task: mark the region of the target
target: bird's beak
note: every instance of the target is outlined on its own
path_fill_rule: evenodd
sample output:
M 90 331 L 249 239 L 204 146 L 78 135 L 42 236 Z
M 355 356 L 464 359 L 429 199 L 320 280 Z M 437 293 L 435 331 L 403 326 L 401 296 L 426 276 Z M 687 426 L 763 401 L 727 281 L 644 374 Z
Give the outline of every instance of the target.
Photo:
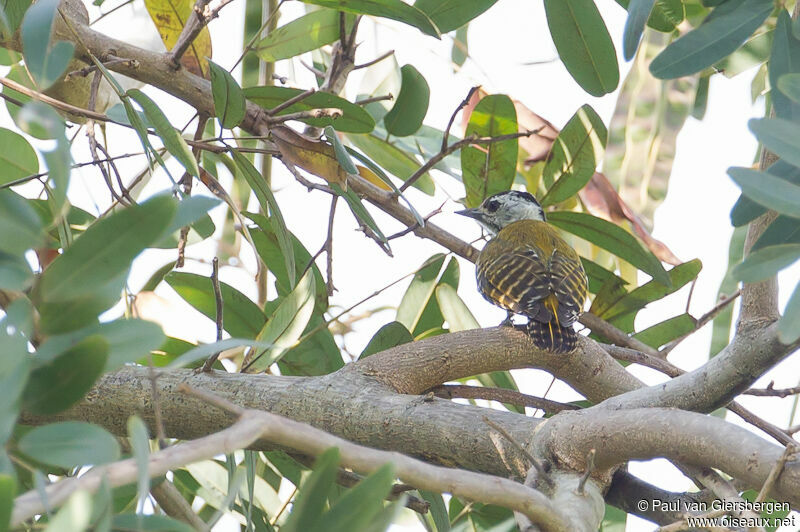
M 481 210 L 477 208 L 469 208 L 463 210 L 457 211 L 454 213 L 464 216 L 475 219 L 481 219 L 483 214 Z

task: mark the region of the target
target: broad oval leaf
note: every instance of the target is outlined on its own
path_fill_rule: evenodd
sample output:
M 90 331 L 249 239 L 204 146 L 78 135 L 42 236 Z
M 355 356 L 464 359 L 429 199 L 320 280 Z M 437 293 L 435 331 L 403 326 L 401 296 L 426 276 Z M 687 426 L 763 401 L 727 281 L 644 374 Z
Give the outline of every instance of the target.
M 138 89 L 131 89 L 127 91 L 127 95 L 138 103 L 141 107 L 149 121 L 152 123 L 158 135 L 161 139 L 166 149 L 177 159 L 190 175 L 195 177 L 199 177 L 199 169 L 198 164 L 188 145 L 181 135 L 179 131 L 173 127 L 163 112 L 151 98 Z
M 758 140 L 769 150 L 782 159 L 794 166 L 800 166 L 800 124 L 785 119 L 773 118 L 762 118 L 760 119 L 751 119 L 748 123 L 749 128 L 755 135 Z
M 21 30 L 23 54 L 27 68 L 40 91 L 45 90 L 61 79 L 73 56 L 75 49 L 74 44 L 63 41 L 52 42 L 51 38 L 54 20 L 58 15 L 59 0 L 39 0 L 28 9 L 23 20 Z
M 41 276 L 37 292 L 41 299 L 48 302 L 63 301 L 88 293 L 94 293 L 95 289 L 114 279 L 127 270 L 134 257 L 159 238 L 174 216 L 177 204 L 168 196 L 158 196 L 139 205 L 128 207 L 94 223 L 62 254 L 53 261 Z
M 366 135 L 348 135 L 347 139 L 360 150 L 386 171 L 403 181 L 405 181 L 415 173 L 420 166 L 419 162 L 411 155 L 402 149 L 395 143 L 391 143 L 373 134 Z M 433 195 L 435 191 L 435 184 L 429 173 L 424 173 L 412 186 L 429 195 Z
M 513 138 L 485 145 L 469 145 L 461 150 L 462 177 L 466 193 L 466 206 L 471 207 L 477 206 L 487 197 L 510 188 L 516 174 L 516 168 L 519 145 L 518 140 Z M 465 133 L 465 139 L 471 136 L 484 137 L 495 137 L 517 133 L 518 129 L 516 111 L 513 103 L 507 95 L 488 95 L 480 100 L 471 113 Z
M 701 25 L 667 46 L 651 63 L 650 72 L 656 77 L 662 79 L 672 79 L 696 73 L 712 65 L 736 50 L 760 26 L 773 10 L 774 5 L 771 0 L 728 0 L 724 6 L 716 9 Z M 723 8 L 725 13 L 714 14 Z
M 436 287 L 435 294 L 439 307 L 444 318 L 447 322 L 450 330 L 454 332 L 480 328 L 480 325 L 463 300 L 459 297 L 455 288 L 447 284 L 441 284 Z
M 220 282 L 220 291 L 222 296 L 223 310 L 223 327 L 231 336 L 245 338 L 255 338 L 264 326 L 266 318 L 260 308 L 246 296 L 236 289 L 224 282 Z M 186 272 L 179 272 L 175 271 L 165 276 L 165 280 L 187 303 L 212 320 L 216 318 L 216 302 L 212 283 L 209 277 Z
M 446 33 L 461 27 L 480 15 L 494 5 L 498 0 L 416 0 L 413 6 L 422 11 L 434 22 L 441 33 Z
M 626 61 L 631 60 L 635 54 L 647 21 L 655 3 L 655 0 L 631 0 L 628 9 L 628 15 L 623 33 L 623 56 Z
M 387 350 L 387 349 L 413 341 L 413 337 L 408 329 L 401 323 L 397 321 L 392 321 L 379 329 L 371 339 L 360 355 L 359 359 Z
M 672 32 L 685 19 L 685 8 L 682 0 L 656 0 L 650 12 L 650 16 L 647 20 L 647 25 L 657 31 L 667 33 Z M 630 0 L 616 0 L 617 3 L 627 10 L 629 10 Z
M 434 329 L 441 329 L 444 319 L 435 296 L 436 287 L 446 284 L 457 290 L 459 279 L 458 262 L 452 259 L 445 264 L 446 257 L 441 254 L 436 254 L 424 262 L 414 275 L 397 309 L 396 320 L 405 326 L 416 338 Z
M 619 71 L 615 49 L 607 28 L 597 8 L 592 0 L 545 0 L 544 5 L 549 29 L 559 55 L 569 73 L 584 90 L 594 96 L 600 96 L 614 91 L 619 83 Z
M 53 423 L 35 428 L 19 439 L 18 446 L 20 451 L 40 462 L 59 467 L 69 468 L 92 464 L 96 465 L 114 461 L 120 457 L 120 448 L 115 438 L 107 431 L 99 426 L 88 423 L 76 421 Z
M 550 187 L 541 201 L 542 206 L 555 204 L 570 198 L 586 185 L 592 177 L 604 153 L 608 133 L 602 120 L 589 105 L 584 105 L 577 111 L 559 134 L 552 146 L 549 158 L 543 171 L 543 180 Z
M 23 177 L 38 173 L 39 169 L 38 159 L 36 153 L 32 147 L 24 137 L 15 132 L 5 128 L 0 128 L 0 166 L 3 170 L 0 173 L 0 185 L 11 182 Z
M 239 85 L 228 71 L 210 60 L 209 65 L 211 74 L 212 92 L 214 104 L 216 114 L 222 127 L 226 129 L 231 129 L 239 124 L 244 119 L 246 108 L 246 101 Z
M 780 91 L 795 103 L 800 103 L 800 74 L 786 74 L 779 77 L 777 86 Z
M 742 262 L 734 267 L 732 271 L 734 278 L 747 283 L 755 283 L 774 276 L 778 272 L 796 261 L 800 258 L 800 244 L 782 244 L 778 245 L 765 247 L 749 254 L 745 258 Z
M 407 4 L 401 0 L 301 0 L 305 3 L 317 5 L 348 13 L 369 15 L 391 19 L 416 27 L 425 34 L 433 37 L 440 38 L 440 33 L 437 27 L 425 13 L 413 6 Z
M 769 173 L 747 168 L 732 167 L 728 169 L 728 174 L 742 189 L 743 194 L 760 205 L 794 218 L 800 218 L 800 186 L 794 184 L 787 180 Z
M 756 202 L 743 193 L 738 199 L 731 211 L 731 222 L 736 227 L 743 226 L 756 218 L 765 212 L 767 208 Z M 768 167 L 766 171 L 770 175 L 779 177 L 795 184 L 800 184 L 800 168 L 791 165 L 785 161 L 780 159 Z
M 299 121 L 320 128 L 330 125 L 338 131 L 356 133 L 369 133 L 375 128 L 375 120 L 360 106 L 352 103 L 345 99 L 326 92 L 315 92 L 277 113 L 276 116 L 316 109 L 335 108 L 341 110 L 342 115 L 335 119 L 330 117 L 314 118 L 304 118 Z M 249 100 L 268 110 L 276 107 L 288 100 L 302 94 L 303 90 L 293 88 L 276 86 L 258 86 L 244 89 L 244 95 Z
M 3 189 L 0 193 L 0 252 L 6 252 L 21 257 L 25 251 L 42 245 L 45 239 L 45 234 L 42 222 L 36 212 L 26 200 L 11 190 Z
M 669 276 L 660 261 L 651 253 L 643 248 L 632 235 L 620 227 L 610 222 L 585 213 L 560 211 L 548 213 L 548 222 L 562 229 L 578 236 L 608 251 L 650 275 L 657 281 L 666 286 L 670 286 L 671 282 Z
M 417 132 L 420 128 L 427 113 L 430 96 L 430 89 L 427 82 L 420 72 L 413 65 L 407 64 L 401 68 L 402 81 L 400 91 L 393 107 L 383 118 L 384 124 L 388 132 L 396 136 L 408 136 Z
M 23 407 L 30 413 L 42 415 L 54 414 L 68 408 L 83 397 L 102 373 L 108 357 L 108 344 L 105 339 L 98 335 L 93 335 L 84 339 L 55 359 L 33 370 L 23 395 Z
M 696 320 L 688 313 L 684 313 L 661 322 L 636 333 L 633 337 L 657 349 L 678 338 L 694 331 L 697 324 Z
M 265 62 L 271 62 L 296 56 L 319 48 L 332 43 L 340 38 L 340 17 L 338 11 L 323 8 L 311 12 L 269 32 L 266 36 L 255 44 L 253 48 L 256 54 Z M 347 16 L 346 29 L 348 32 L 352 27 L 353 16 Z
M 751 249 L 753 251 L 773 245 L 795 243 L 800 244 L 800 224 L 796 218 L 781 215 L 776 218 L 767 228 L 758 239 Z

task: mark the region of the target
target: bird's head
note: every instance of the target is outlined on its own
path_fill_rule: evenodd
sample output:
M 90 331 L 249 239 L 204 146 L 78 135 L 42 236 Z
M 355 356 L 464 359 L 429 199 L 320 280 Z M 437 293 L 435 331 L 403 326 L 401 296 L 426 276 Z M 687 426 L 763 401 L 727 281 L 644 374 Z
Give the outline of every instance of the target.
M 502 192 L 486 198 L 480 206 L 455 212 L 458 214 L 475 219 L 485 230 L 493 236 L 506 226 L 514 222 L 527 219 L 541 221 L 545 221 L 545 215 L 541 206 L 531 193 L 511 190 Z

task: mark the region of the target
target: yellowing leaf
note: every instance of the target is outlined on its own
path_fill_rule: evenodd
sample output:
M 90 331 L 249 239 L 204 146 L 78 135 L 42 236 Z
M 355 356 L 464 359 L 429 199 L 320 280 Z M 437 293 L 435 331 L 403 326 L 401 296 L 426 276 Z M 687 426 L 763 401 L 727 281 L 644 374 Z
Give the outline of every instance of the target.
M 189 16 L 193 16 L 193 10 L 194 0 L 144 0 L 147 10 L 154 22 L 165 46 L 169 50 L 173 48 L 177 41 Z M 212 47 L 210 34 L 208 28 L 203 29 L 182 57 L 180 62 L 190 73 L 209 79 L 209 68 L 206 58 L 212 58 Z
M 276 126 L 270 130 L 273 140 L 281 153 L 282 158 L 292 164 L 324 179 L 330 183 L 339 184 L 345 191 L 347 174 L 336 158 L 333 145 L 304 136 L 285 126 Z
M 383 190 L 390 191 L 393 189 L 388 185 L 377 175 L 371 170 L 365 167 L 360 165 L 356 165 L 358 172 L 361 177 L 375 186 Z

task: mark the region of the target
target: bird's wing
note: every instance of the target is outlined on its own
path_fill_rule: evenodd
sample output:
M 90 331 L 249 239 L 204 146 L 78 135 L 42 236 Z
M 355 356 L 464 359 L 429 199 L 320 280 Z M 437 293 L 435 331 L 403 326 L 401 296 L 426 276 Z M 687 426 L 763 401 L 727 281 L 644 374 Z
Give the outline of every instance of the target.
M 582 311 L 587 292 L 587 278 L 580 260 L 576 253 L 565 254 L 555 250 L 551 257 L 549 270 L 552 289 L 554 294 L 558 300 L 558 313 L 559 323 L 563 326 L 569 326 L 576 322 Z
M 503 249 L 496 253 L 489 253 L 487 260 L 479 260 L 477 267 L 478 287 L 482 294 L 490 301 L 515 313 L 522 314 L 547 323 L 552 319 L 552 314 L 541 302 L 552 292 L 547 257 L 543 257 L 541 252 L 531 247 L 524 247 L 513 250 Z

